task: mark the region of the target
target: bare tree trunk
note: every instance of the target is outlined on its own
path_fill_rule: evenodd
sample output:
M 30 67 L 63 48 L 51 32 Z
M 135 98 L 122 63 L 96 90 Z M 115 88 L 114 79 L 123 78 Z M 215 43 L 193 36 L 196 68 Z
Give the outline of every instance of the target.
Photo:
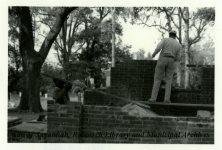
M 70 64 L 68 56 L 66 55 L 65 57 L 67 58 L 64 58 L 63 63 L 63 77 L 67 80 L 69 80 L 69 68 L 70 70 L 69 65 Z
M 112 11 L 112 67 L 115 67 L 115 6 Z
M 185 67 L 184 65 L 185 71 L 185 85 L 184 83 L 185 88 L 188 88 L 189 86 L 189 68 L 187 66 L 189 63 L 189 9 L 190 8 L 186 7 L 184 9 L 184 14 L 185 30 Z
M 35 62 L 34 63 L 32 59 L 28 59 L 25 64 L 27 64 L 28 65 L 23 65 L 23 68 L 26 68 L 23 75 L 23 87 L 21 101 L 19 107 L 20 110 L 28 110 L 34 112 L 41 112 L 42 110 L 41 104 L 40 101 L 40 71 L 41 65 Z
M 182 44 L 182 17 L 179 9 L 181 8 L 178 8 L 178 17 L 179 23 L 178 28 L 179 26 L 178 30 L 178 34 L 179 36 L 178 35 L 179 41 L 179 43 Z
M 180 13 L 180 9 L 179 11 L 180 8 L 178 8 L 178 18 L 179 22 L 178 27 L 178 35 L 179 43 L 182 44 L 182 17 Z M 181 86 L 181 76 L 182 68 L 181 70 L 181 65 L 180 62 L 177 66 L 177 82 L 178 86 Z
M 33 30 L 32 29 L 32 21 L 29 8 L 27 7 L 22 7 L 18 9 L 19 17 L 19 24 L 20 30 L 19 41 L 20 45 L 19 49 L 22 57 L 23 77 L 23 84 L 22 95 L 21 100 L 19 106 L 19 110 L 27 110 L 35 112 L 41 112 L 42 108 L 40 102 L 40 97 L 39 93 L 40 81 L 39 83 L 40 78 L 41 60 L 37 53 L 34 49 Z

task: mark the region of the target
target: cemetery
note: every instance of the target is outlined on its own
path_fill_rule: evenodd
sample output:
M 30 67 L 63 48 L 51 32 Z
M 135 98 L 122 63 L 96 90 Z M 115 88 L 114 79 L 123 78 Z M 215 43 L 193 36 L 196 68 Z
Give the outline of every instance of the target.
M 176 92 L 179 96 L 174 96 L 179 98 L 184 99 L 186 103 L 183 101 L 176 101 L 171 104 L 158 103 L 150 104 L 142 100 L 141 96 L 146 95 L 145 100 L 150 95 L 142 94 L 142 89 L 148 91 L 153 82 L 152 73 L 154 73 L 151 69 L 155 62 L 151 61 L 135 61 L 137 60 L 127 63 L 128 67 L 120 65 L 111 70 L 111 85 L 110 94 L 119 95 L 116 97 L 112 97 L 103 93 L 98 92 L 100 89 L 85 91 L 84 96 L 84 102 L 69 102 L 65 105 L 55 104 L 54 100 L 47 100 L 47 123 L 39 121 L 24 123 L 17 125 L 18 120 L 13 118 L 14 123 L 9 129 L 9 142 L 45 142 L 54 143 L 58 142 L 79 143 L 185 143 L 205 143 L 212 144 L 214 140 L 214 122 L 213 115 L 202 115 L 206 112 L 214 112 L 212 88 L 214 87 L 214 68 L 207 66 L 202 67 L 203 74 L 202 81 L 208 81 L 208 83 L 204 82 L 203 83 L 200 91 L 191 94 L 187 91 Z M 150 109 L 131 103 L 131 106 L 126 106 L 127 102 L 118 99 L 118 96 L 124 97 L 124 95 L 134 95 L 136 100 L 150 107 Z M 117 90 L 115 90 L 118 84 L 128 86 L 129 87 Z M 142 65 L 151 66 L 145 69 Z M 124 72 L 121 68 L 125 70 L 125 74 L 129 77 L 124 76 Z M 138 70 L 136 71 L 130 68 L 137 68 Z M 162 138 L 155 134 L 161 134 Z M 134 87 L 130 92 L 130 87 Z M 186 136 L 181 134 L 191 134 Z M 151 73 L 150 78 L 147 74 Z M 137 78 L 140 76 L 145 78 Z M 141 91 L 142 95 L 138 95 Z M 144 69 L 144 71 L 139 70 L 139 69 Z M 140 67 L 133 67 L 135 66 L 142 66 Z M 134 83 L 130 81 L 135 80 Z
M 56 8 L 26 7 L 9 7 L 9 55 L 8 96 L 8 143 L 116 143 L 159 144 L 214 144 L 214 98 L 215 82 L 214 48 L 211 40 L 205 39 L 205 44 L 195 45 L 202 37 L 202 33 L 194 37 L 187 37 L 187 29 L 186 18 L 189 13 L 189 7 L 128 8 L 86 7 L 61 7 Z M 150 10 L 157 20 L 159 15 L 179 15 L 181 20 L 177 20 L 172 17 L 168 18 L 168 27 L 163 33 L 167 35 L 172 33 L 172 28 L 169 23 L 179 31 L 179 35 L 174 37 L 181 45 L 181 57 L 176 70 L 172 77 L 172 84 L 170 102 L 165 102 L 165 92 L 167 88 L 167 78 L 161 79 L 158 95 L 156 101 L 150 102 L 156 77 L 156 73 L 162 56 L 162 52 L 157 60 L 149 51 L 147 58 L 143 50 L 131 54 L 129 46 L 124 47 L 120 41 L 124 27 L 122 22 L 116 18 L 127 19 L 129 13 L 135 22 L 143 20 L 143 14 L 150 15 Z M 212 28 L 214 20 L 215 10 L 211 8 L 199 8 L 194 11 L 195 16 L 190 16 L 193 27 L 198 30 L 197 33 L 204 32 L 203 29 Z M 50 65 L 50 48 L 54 50 L 58 65 Z M 175 56 L 163 56 L 170 60 L 176 61 Z M 22 31 L 17 34 L 15 26 Z M 34 50 L 36 44 L 39 51 Z M 200 23 L 198 29 L 195 23 Z M 204 49 L 201 53 L 197 49 Z M 166 66 L 164 75 L 167 75 Z M 185 25 L 178 24 L 182 21 Z M 181 35 L 183 31 L 185 38 Z M 157 22 L 151 19 L 152 23 Z M 106 21 L 105 16 L 109 16 Z M 204 19 L 203 15 L 208 16 Z M 44 29 L 48 26 L 49 30 Z M 196 22 L 197 18 L 201 20 Z

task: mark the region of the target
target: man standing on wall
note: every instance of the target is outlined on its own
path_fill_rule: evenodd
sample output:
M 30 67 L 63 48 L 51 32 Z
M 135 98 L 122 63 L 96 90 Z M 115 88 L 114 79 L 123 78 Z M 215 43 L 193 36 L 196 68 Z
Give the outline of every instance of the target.
M 156 54 L 160 52 L 160 55 L 155 69 L 154 82 L 151 97 L 149 100 L 149 102 L 156 102 L 157 97 L 159 90 L 160 85 L 162 80 L 165 79 L 166 84 L 165 87 L 165 93 L 164 102 L 169 103 L 170 103 L 171 87 L 173 76 L 174 73 L 176 68 L 177 63 L 180 59 L 180 52 L 182 51 L 182 47 L 178 41 L 176 41 L 176 31 L 173 30 L 169 32 L 169 38 L 164 38 L 157 46 L 153 54 L 152 55 L 153 59 L 156 55 Z

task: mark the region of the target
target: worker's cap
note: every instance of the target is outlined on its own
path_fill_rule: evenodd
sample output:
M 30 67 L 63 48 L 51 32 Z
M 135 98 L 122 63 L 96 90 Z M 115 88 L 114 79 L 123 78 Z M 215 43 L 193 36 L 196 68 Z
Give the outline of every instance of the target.
M 175 30 L 171 30 L 170 32 L 169 30 L 169 34 L 175 34 L 176 35 L 177 34 Z

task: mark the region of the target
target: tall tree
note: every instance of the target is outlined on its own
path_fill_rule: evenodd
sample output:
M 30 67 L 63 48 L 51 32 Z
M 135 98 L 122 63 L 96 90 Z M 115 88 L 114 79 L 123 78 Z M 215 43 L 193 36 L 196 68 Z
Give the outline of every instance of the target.
M 191 14 L 188 7 L 183 8 L 179 7 L 150 7 L 148 8 L 139 8 L 135 9 L 137 14 L 136 21 L 139 24 L 149 27 L 156 27 L 160 33 L 161 31 L 163 38 L 165 33 L 172 29 L 177 29 L 178 33 L 178 37 L 177 37 L 180 43 L 184 45 L 184 51 L 182 56 L 184 57 L 184 61 L 179 65 L 183 65 L 179 68 L 178 69 L 177 74 L 179 74 L 179 76 L 177 76 L 177 82 L 181 84 L 181 72 L 184 72 L 184 86 L 187 88 L 189 85 L 189 71 L 187 67 L 186 67 L 188 63 L 189 65 L 190 53 L 190 47 L 200 41 L 203 36 L 204 31 L 206 30 L 208 25 L 214 22 L 215 16 L 215 12 L 214 8 L 201 8 L 199 9 L 195 12 Z M 184 33 L 184 41 L 183 38 L 182 33 Z M 190 32 L 195 33 L 197 34 L 190 34 Z M 161 18 L 165 18 L 164 20 Z
M 55 46 L 54 47 L 57 51 L 57 53 L 58 59 L 61 65 L 62 65 L 64 77 L 68 80 L 69 65 L 71 58 L 76 57 L 76 54 L 77 56 L 79 50 L 83 47 L 85 43 L 84 41 L 80 43 L 78 41 L 78 35 L 80 31 L 79 31 L 81 27 L 82 21 L 81 16 L 84 15 L 83 12 L 85 13 L 87 12 L 83 10 L 79 10 L 74 13 L 65 21 L 61 31 L 55 42 Z
M 148 52 L 146 59 L 148 60 L 152 60 L 153 59 L 152 56 L 151 52 Z
M 185 71 L 184 78 L 184 87 L 187 88 L 189 87 L 189 81 L 190 83 L 189 76 L 189 69 L 186 65 L 190 64 L 191 53 L 190 52 L 191 46 L 197 43 L 202 39 L 204 31 L 206 30 L 208 25 L 210 25 L 214 24 L 215 16 L 215 9 L 213 8 L 201 8 L 199 9 L 191 15 L 188 7 L 183 7 L 185 8 L 180 8 L 180 10 L 181 16 L 184 22 L 185 27 L 184 31 L 185 35 L 184 46 L 185 51 L 184 56 L 185 57 L 184 62 L 184 67 Z M 191 33 L 196 33 L 193 35 L 191 35 Z
M 92 62 L 97 62 L 101 64 L 106 65 L 111 58 L 111 49 L 112 43 L 111 45 L 112 31 L 112 23 L 110 19 L 106 20 L 104 20 L 101 24 L 100 19 L 96 18 L 88 20 L 85 20 L 85 27 L 80 37 L 81 40 L 86 41 L 86 46 L 83 48 L 79 58 L 81 61 Z M 122 28 L 120 24 L 116 23 L 115 27 L 115 31 L 116 35 L 121 35 L 122 33 Z
M 135 53 L 137 61 L 138 60 L 144 60 L 145 58 L 145 50 L 144 49 L 140 49 L 136 52 Z
M 189 22 L 190 15 L 189 14 L 189 9 L 190 8 L 186 7 L 185 6 L 183 14 L 181 15 L 183 15 L 183 19 L 185 24 L 185 49 L 184 47 L 185 51 L 185 67 L 184 65 L 185 71 L 185 76 L 184 87 L 187 88 L 188 88 L 189 84 L 189 68 L 187 66 L 189 63 L 189 45 L 190 47 L 189 40 L 189 28 L 190 22 L 189 24 L 190 20 Z
M 40 51 L 35 51 L 34 48 L 34 40 L 33 33 L 32 18 L 29 7 L 12 7 L 11 11 L 9 12 L 13 12 L 18 16 L 19 28 L 19 48 L 22 59 L 23 77 L 23 83 L 22 96 L 20 101 L 19 108 L 21 110 L 26 110 L 34 112 L 38 112 L 42 111 L 42 108 L 40 102 L 39 90 L 40 88 L 40 72 L 42 65 L 44 62 L 54 41 L 58 34 L 63 24 L 70 12 L 76 9 L 72 7 L 68 8 L 59 8 L 56 17 L 54 24 L 52 28 L 47 35 L 42 44 L 39 50 Z
M 16 17 L 11 16 L 7 19 L 9 19 L 9 24 L 8 22 L 9 27 L 8 34 L 8 48 L 9 64 L 10 66 L 15 68 L 15 73 L 18 73 L 19 68 L 20 70 L 21 64 L 21 57 L 19 53 L 18 44 L 18 38 L 19 34 L 17 28 L 18 30 L 17 26 L 18 28 L 18 23 L 16 19 Z

